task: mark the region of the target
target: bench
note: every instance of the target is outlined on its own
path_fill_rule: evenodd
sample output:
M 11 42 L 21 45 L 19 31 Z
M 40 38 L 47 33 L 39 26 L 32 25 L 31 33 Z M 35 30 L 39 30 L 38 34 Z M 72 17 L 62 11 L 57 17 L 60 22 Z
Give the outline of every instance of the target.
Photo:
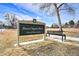
M 64 32 L 62 31 L 47 31 L 47 33 L 50 37 L 50 35 L 55 35 L 62 36 L 62 41 L 65 40 L 66 40 L 66 35 L 62 33 Z M 64 39 L 63 40 L 63 38 L 64 38 Z

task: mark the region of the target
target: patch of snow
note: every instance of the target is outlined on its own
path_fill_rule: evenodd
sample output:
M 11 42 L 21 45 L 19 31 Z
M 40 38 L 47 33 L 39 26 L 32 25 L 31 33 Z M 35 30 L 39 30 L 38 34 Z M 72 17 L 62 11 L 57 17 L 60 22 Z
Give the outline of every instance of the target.
M 0 32 L 2 32 L 6 29 L 0 29 Z

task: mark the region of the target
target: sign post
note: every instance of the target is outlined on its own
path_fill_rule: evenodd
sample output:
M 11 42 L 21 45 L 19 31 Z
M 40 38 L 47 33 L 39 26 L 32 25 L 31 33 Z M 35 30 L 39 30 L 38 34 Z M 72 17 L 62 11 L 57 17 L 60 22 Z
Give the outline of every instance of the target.
M 30 35 L 43 34 L 44 34 L 43 37 L 44 40 L 45 38 L 45 23 L 38 22 L 28 21 L 18 21 L 17 24 L 18 22 L 17 26 L 17 30 L 18 42 L 18 47 L 20 45 L 19 42 L 20 44 L 19 40 L 19 36 Z
M 17 20 L 17 45 L 19 46 L 20 45 L 19 42 L 19 22 Z

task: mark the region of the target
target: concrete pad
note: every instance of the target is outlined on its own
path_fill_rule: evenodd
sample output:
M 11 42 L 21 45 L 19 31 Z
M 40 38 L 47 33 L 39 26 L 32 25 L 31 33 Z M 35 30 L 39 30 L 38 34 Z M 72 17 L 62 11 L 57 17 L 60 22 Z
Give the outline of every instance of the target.
M 41 40 L 38 40 L 26 42 L 18 43 L 21 45 L 29 44 L 33 43 L 40 42 L 44 41 L 44 39 L 39 39 Z M 14 46 L 17 46 L 19 44 L 14 44 Z

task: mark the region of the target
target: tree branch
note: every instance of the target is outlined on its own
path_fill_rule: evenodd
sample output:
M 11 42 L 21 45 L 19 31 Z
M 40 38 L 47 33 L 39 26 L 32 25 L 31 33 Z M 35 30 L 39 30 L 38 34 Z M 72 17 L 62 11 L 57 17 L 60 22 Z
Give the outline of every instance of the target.
M 63 4 L 61 4 L 56 8 L 58 9 L 65 3 L 61 3 Z

